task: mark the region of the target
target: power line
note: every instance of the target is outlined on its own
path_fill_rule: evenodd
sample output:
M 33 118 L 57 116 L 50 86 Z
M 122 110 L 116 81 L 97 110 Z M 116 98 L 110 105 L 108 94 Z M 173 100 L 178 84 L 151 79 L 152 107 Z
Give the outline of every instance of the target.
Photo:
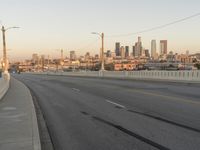
M 82 47 L 77 49 L 77 50 L 81 50 L 85 49 L 89 47 L 95 43 L 100 39 L 98 38 L 96 39 L 90 43 Z
M 169 23 L 162 25 L 147 29 L 132 33 L 124 34 L 114 35 L 106 36 L 109 37 L 121 37 L 130 36 L 134 35 L 148 32 L 156 30 L 167 27 L 168 26 L 179 23 L 180 22 L 184 22 L 182 21 L 188 20 L 192 18 L 196 17 L 200 15 L 200 13 L 196 13 L 196 14 L 183 18 Z

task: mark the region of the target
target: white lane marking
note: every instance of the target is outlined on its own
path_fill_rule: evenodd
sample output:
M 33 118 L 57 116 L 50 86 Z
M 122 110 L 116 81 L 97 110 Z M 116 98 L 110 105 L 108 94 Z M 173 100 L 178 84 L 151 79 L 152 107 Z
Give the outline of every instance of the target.
M 80 90 L 76 88 L 73 88 L 71 89 L 77 92 L 80 92 Z
M 122 105 L 109 100 L 106 100 L 107 102 L 117 106 L 122 108 L 126 108 L 126 107 Z
M 5 111 L 16 110 L 18 108 L 14 107 L 4 107 L 3 110 Z

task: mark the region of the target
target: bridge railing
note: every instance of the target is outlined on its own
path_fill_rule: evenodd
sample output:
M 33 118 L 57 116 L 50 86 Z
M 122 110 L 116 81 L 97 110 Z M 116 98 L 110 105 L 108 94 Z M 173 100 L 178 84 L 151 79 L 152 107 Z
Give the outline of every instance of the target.
M 135 79 L 158 80 L 162 80 L 187 81 L 200 81 L 200 71 L 198 70 L 194 70 L 196 71 L 87 71 L 69 72 L 48 72 L 38 73 L 40 74 L 57 75 L 76 76 L 82 76 L 97 77 L 120 78 Z

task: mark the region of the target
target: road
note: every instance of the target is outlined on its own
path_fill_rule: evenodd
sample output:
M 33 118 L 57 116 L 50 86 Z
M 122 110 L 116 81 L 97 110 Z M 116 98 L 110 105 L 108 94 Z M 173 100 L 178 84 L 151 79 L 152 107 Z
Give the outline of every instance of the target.
M 93 78 L 39 75 L 19 74 L 21 75 L 14 75 L 15 78 L 21 81 L 29 87 L 37 99 L 41 108 L 55 148 L 57 150 L 145 150 L 152 150 L 156 149 L 165 150 L 200 150 L 200 84 L 170 83 L 164 82 L 142 81 Z

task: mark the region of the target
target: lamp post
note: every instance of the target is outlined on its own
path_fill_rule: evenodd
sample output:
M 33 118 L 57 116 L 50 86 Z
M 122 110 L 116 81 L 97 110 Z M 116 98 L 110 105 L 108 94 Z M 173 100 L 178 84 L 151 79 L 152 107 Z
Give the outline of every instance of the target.
M 3 26 L 2 25 L 1 32 L 2 30 L 3 42 L 3 62 L 4 66 L 3 64 L 3 70 L 4 72 L 8 72 L 8 63 L 7 56 L 6 45 L 5 32 L 10 29 L 15 28 L 20 28 L 18 27 L 12 27 L 6 28 Z
M 92 34 L 96 34 L 100 36 L 102 41 L 102 46 L 100 54 L 101 54 L 101 71 L 102 71 L 106 70 L 104 68 L 104 33 L 99 34 L 101 33 L 92 32 Z
M 61 49 L 61 54 L 60 63 L 62 71 L 63 71 L 64 60 L 63 55 L 63 49 Z

